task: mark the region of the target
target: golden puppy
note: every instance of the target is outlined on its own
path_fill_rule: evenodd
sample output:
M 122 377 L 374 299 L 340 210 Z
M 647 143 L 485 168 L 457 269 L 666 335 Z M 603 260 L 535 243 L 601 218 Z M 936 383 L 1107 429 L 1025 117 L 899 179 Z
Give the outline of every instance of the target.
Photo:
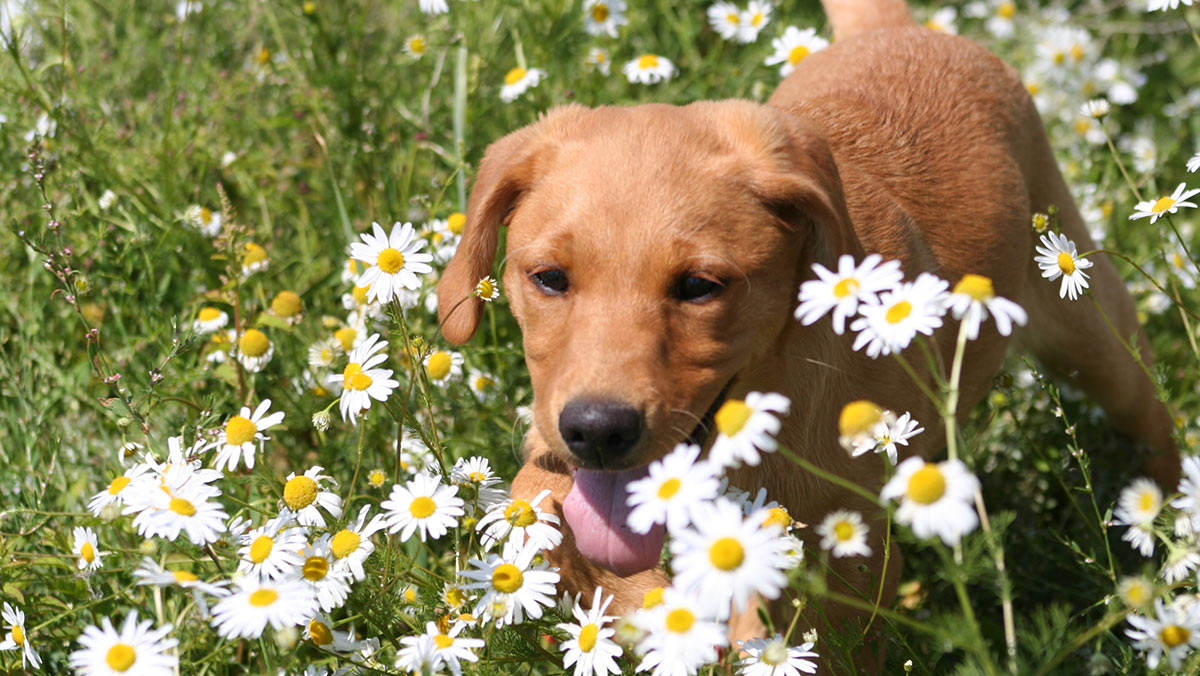
M 501 225 L 508 225 L 505 288 L 520 326 L 535 396 L 533 426 L 525 440 L 526 462 L 513 484 L 513 495 L 530 497 L 549 487 L 549 505 L 564 519 L 565 543 L 551 554 L 567 590 L 587 592 L 598 584 L 617 596 L 617 612 L 637 606 L 647 588 L 664 583 L 657 564 L 663 541 L 661 531 L 637 537 L 625 527 L 625 484 L 684 439 L 711 443 L 711 416 L 724 400 L 754 391 L 782 392 L 793 402 L 778 440 L 819 466 L 875 491 L 881 484 L 880 463 L 851 459 L 838 445 L 837 415 L 845 404 L 861 397 L 912 415 L 928 428 L 909 449 L 928 458 L 945 446 L 937 412 L 893 358 L 867 359 L 824 321 L 806 327 L 793 318 L 798 289 L 817 262 L 832 268 L 840 254 L 898 259 L 908 279 L 929 271 L 953 283 L 968 272 L 991 277 L 997 293 L 1025 307 L 1030 325 L 1015 338 L 1056 374 L 1079 386 L 1104 407 L 1117 428 L 1163 452 L 1148 462 L 1148 471 L 1169 482 L 1178 472 L 1169 417 L 1150 383 L 1088 300 L 1064 301 L 1034 264 L 1031 214 L 1058 206 L 1063 232 L 1086 251 L 1095 248 L 1057 168 L 1037 112 L 1017 73 L 978 45 L 914 25 L 902 0 L 824 0 L 837 43 L 805 59 L 765 105 L 736 100 L 625 108 L 564 106 L 489 146 L 478 173 L 462 241 L 438 288 L 443 334 L 455 344 L 471 338 L 483 306 L 469 295 L 478 280 L 491 272 Z M 879 516 L 878 507 L 805 473 L 778 454 L 731 473 L 734 484 L 753 491 L 762 486 L 801 522 L 813 523 L 840 506 Z M 988 323 L 966 353 L 959 411 L 962 419 L 985 393 L 1009 342 Z M 1091 291 L 1123 337 L 1139 331 L 1126 289 L 1106 258 L 1093 257 Z M 836 571 L 864 594 L 883 586 L 890 599 L 901 566 L 895 558 L 880 581 L 884 546 L 878 541 L 864 571 L 858 558 Z M 951 318 L 933 337 L 946 364 L 952 358 L 957 327 Z M 733 631 L 755 632 L 752 612 Z

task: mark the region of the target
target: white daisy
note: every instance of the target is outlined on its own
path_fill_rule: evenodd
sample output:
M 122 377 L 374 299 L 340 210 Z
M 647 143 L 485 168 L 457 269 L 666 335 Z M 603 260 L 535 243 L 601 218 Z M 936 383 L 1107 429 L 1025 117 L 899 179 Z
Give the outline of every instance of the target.
M 874 304 L 878 302 L 878 293 L 894 288 L 903 278 L 899 261 L 891 260 L 884 262 L 879 254 L 870 254 L 856 267 L 853 256 L 846 254 L 839 258 L 837 274 L 817 262 L 812 266 L 819 279 L 806 281 L 801 285 L 799 295 L 800 304 L 793 315 L 804 325 L 811 325 L 832 311 L 833 329 L 839 335 L 844 332 L 845 321 L 856 314 L 860 304 Z
M 240 460 L 244 460 L 246 467 L 252 469 L 255 465 L 255 452 L 262 449 L 263 442 L 270 439 L 262 432 L 281 423 L 286 415 L 280 410 L 267 415 L 271 405 L 271 399 L 264 399 L 252 413 L 249 407 L 242 407 L 240 413 L 229 419 L 225 425 L 222 435 L 209 446 L 218 448 L 214 463 L 216 469 L 226 471 L 236 470 Z
M 405 647 L 399 652 L 397 666 L 418 673 L 437 673 L 444 668 L 448 668 L 454 676 L 461 676 L 462 672 L 461 661 L 474 662 L 478 661 L 478 657 L 473 651 L 484 647 L 484 640 L 475 638 L 463 638 L 458 635 L 465 628 L 465 624 L 456 624 L 446 632 L 442 632 L 434 622 L 427 622 L 425 634 L 414 636 L 404 637 L 400 640 Z
M 995 319 L 997 330 L 1000 334 L 1006 336 L 1011 335 L 1013 323 L 1023 326 L 1027 321 L 1027 314 L 1019 305 L 1007 299 L 996 296 L 991 279 L 982 275 L 966 274 L 954 286 L 948 300 L 948 307 L 953 317 L 964 322 L 967 339 L 974 340 L 978 338 L 981 323 L 988 318 L 989 314 Z
M 605 35 L 612 38 L 618 38 L 618 28 L 627 24 L 628 20 L 625 15 L 627 7 L 625 0 L 584 0 L 585 20 L 585 31 L 592 36 Z
M 222 217 L 221 213 L 199 205 L 190 205 L 183 215 L 186 223 L 200 232 L 206 237 L 213 238 L 220 234 L 222 223 Z
M 240 546 L 238 553 L 240 557 L 237 570 L 243 574 L 271 579 L 294 576 L 304 561 L 299 552 L 307 543 L 306 529 L 297 527 L 292 513 L 285 508 L 278 516 L 268 521 L 262 526 L 239 537 Z
M 1163 565 L 1160 573 L 1164 581 L 1169 584 L 1174 584 L 1190 577 L 1192 573 L 1200 564 L 1200 554 L 1193 549 L 1181 548 L 1172 551 Z
M 633 60 L 629 61 L 623 68 L 623 72 L 630 83 L 653 84 L 669 80 L 676 74 L 677 70 L 672 62 L 667 58 L 654 54 L 646 53 Z
M 405 485 L 395 485 L 388 499 L 381 504 L 386 513 L 389 533 L 399 533 L 401 541 L 407 541 L 415 532 L 419 532 L 421 540 L 441 538 L 450 528 L 457 526 L 457 518 L 464 514 L 462 498 L 457 497 L 458 487 L 442 484 L 439 477 L 423 473 L 417 475 Z
M 845 405 L 839 415 L 838 423 L 839 431 L 839 444 L 855 458 L 877 448 L 879 441 L 877 432 L 881 429 L 889 431 L 896 418 L 893 412 L 883 409 L 871 400 L 854 400 Z
M 372 399 L 382 402 L 386 401 L 393 391 L 399 386 L 399 382 L 391 378 L 393 371 L 389 369 L 374 368 L 386 360 L 387 355 L 381 352 L 388 345 L 388 341 L 381 341 L 379 334 L 373 334 L 350 352 L 347 364 L 342 373 L 330 375 L 329 384 L 340 384 L 344 388 L 338 405 L 344 421 L 348 419 L 353 425 L 357 416 L 370 408 Z
M 910 412 L 906 412 L 890 423 L 882 421 L 873 429 L 875 444 L 874 450 L 878 453 L 885 453 L 893 465 L 898 462 L 898 453 L 897 444 L 908 446 L 908 440 L 924 431 L 918 422 L 912 418 Z
M 1195 172 L 1200 171 L 1200 152 L 1199 152 L 1187 161 L 1186 167 L 1188 172 Z
M 942 7 L 933 12 L 925 22 L 926 27 L 939 32 L 949 34 L 957 34 L 957 27 L 956 23 L 958 16 L 956 8 L 952 7 Z
M 503 85 L 500 92 L 500 99 L 508 104 L 519 97 L 529 89 L 538 85 L 541 80 L 547 75 L 543 69 L 518 67 L 509 70 L 505 76 Z
M 1117 524 L 1124 525 L 1145 525 L 1152 524 L 1162 508 L 1163 502 L 1162 492 L 1154 481 L 1146 478 L 1138 478 L 1123 490 L 1119 497 L 1117 509 L 1113 512 Z
M 1088 286 L 1088 275 L 1082 271 L 1094 265 L 1089 259 L 1079 257 L 1075 244 L 1064 235 L 1050 233 L 1040 236 L 1041 246 L 1034 247 L 1037 253 L 1035 260 L 1042 270 L 1042 276 L 1051 281 L 1064 277 L 1060 289 L 1060 297 L 1068 297 L 1072 300 L 1076 300 Z
M 77 558 L 77 568 L 85 574 L 89 574 L 102 567 L 102 557 L 108 553 L 99 550 L 96 534 L 90 527 L 74 527 L 72 532 L 73 538 L 73 552 Z
M 375 546 L 370 539 L 373 534 L 386 528 L 386 520 L 382 514 L 377 514 L 367 521 L 370 505 L 364 505 L 355 521 L 347 523 L 345 527 L 333 535 L 330 544 L 331 552 L 335 561 L 335 567 L 348 572 L 356 582 L 365 579 L 364 561 L 375 551 Z
M 491 620 L 499 627 L 523 622 L 526 617 L 537 619 L 541 617 L 545 608 L 554 607 L 555 587 L 559 580 L 559 573 L 549 569 L 545 561 L 534 565 L 531 560 L 540 553 L 536 546 L 526 546 L 520 549 L 507 548 L 504 556 L 490 554 L 486 560 L 473 559 L 469 561 L 470 569 L 464 570 L 459 575 L 475 582 L 463 585 L 465 589 L 477 589 L 483 592 L 472 612 L 473 615 Z
M 291 626 L 304 625 L 317 612 L 317 601 L 311 585 L 302 579 L 260 580 L 248 575 L 234 579 L 235 590 L 216 604 L 213 608 L 212 624 L 221 638 L 255 638 L 260 637 L 268 623 L 276 630 Z
M 736 39 L 740 44 L 746 44 L 754 42 L 763 29 L 770 21 L 773 6 L 763 0 L 750 0 L 746 9 L 742 12 Z
M 310 346 L 308 350 L 308 364 L 315 369 L 326 369 L 331 368 L 338 358 L 343 353 L 340 342 L 335 338 L 331 336 L 317 341 Z
M 948 545 L 953 545 L 978 525 L 978 519 L 973 507 L 975 493 L 979 488 L 979 482 L 960 460 L 949 460 L 939 463 L 926 463 L 921 457 L 912 457 L 899 464 L 895 475 L 883 488 L 880 495 L 882 500 L 900 499 L 900 506 L 896 513 L 896 522 L 911 526 L 917 537 L 926 538 L 937 535 Z
M 1200 532 L 1200 458 L 1193 456 L 1185 456 L 1182 460 L 1183 477 L 1177 489 L 1181 495 L 1170 502 L 1171 506 L 1179 510 L 1175 520 L 1174 529 L 1177 536 L 1186 537 Z
M 490 373 L 471 368 L 468 372 L 467 382 L 471 390 L 480 401 L 485 401 L 490 398 L 498 392 L 498 383 L 496 377 Z
M 1181 5 L 1192 6 L 1192 0 L 1147 0 L 1147 11 L 1151 12 L 1160 10 L 1164 11 L 1177 9 Z
M 718 35 L 724 39 L 729 40 L 737 39 L 742 23 L 742 13 L 733 2 L 717 2 L 708 8 L 707 13 L 709 24 Z
M 644 657 L 635 670 L 651 672 L 651 676 L 683 676 L 696 673 L 700 667 L 718 661 L 717 648 L 729 645 L 725 629 L 702 610 L 693 595 L 682 593 L 674 589 L 664 590 L 661 602 L 639 614 L 637 624 L 646 634 L 636 645 L 635 652 Z
M 720 487 L 717 471 L 709 462 L 697 460 L 701 451 L 699 446 L 681 443 L 670 453 L 649 465 L 647 477 L 627 483 L 627 503 L 631 508 L 627 520 L 631 530 L 639 534 L 647 534 L 656 524 L 664 524 L 671 533 L 685 528 L 694 518 L 698 505 L 709 502 L 717 497 Z
M 428 43 L 425 37 L 419 34 L 408 36 L 404 42 L 403 50 L 407 55 L 416 59 L 420 59 L 426 52 L 428 48 Z
M 1144 652 L 1147 665 L 1151 670 L 1156 669 L 1164 656 L 1173 670 L 1180 670 L 1184 660 L 1195 648 L 1200 647 L 1200 603 L 1183 604 L 1180 598 L 1168 605 L 1161 599 L 1156 599 L 1154 606 L 1154 617 L 1132 614 L 1126 618 L 1133 629 L 1126 629 L 1126 635 L 1134 641 L 1134 648 Z
M 1179 282 L 1184 289 L 1195 289 L 1200 278 L 1200 270 L 1190 258 L 1187 251 L 1180 246 L 1173 246 L 1166 250 L 1162 251 L 1167 266 Z
M 491 302 L 496 300 L 500 296 L 499 286 L 494 277 L 486 276 L 477 282 L 473 294 L 476 297 L 485 302 Z
M 302 558 L 301 577 L 311 584 L 320 607 L 323 611 L 330 611 L 343 606 L 349 594 L 352 578 L 350 573 L 334 566 L 335 560 L 332 554 L 329 535 L 324 535 L 312 544 L 306 544 L 300 552 Z
M 485 549 L 490 549 L 497 544 L 507 542 L 511 540 L 519 545 L 527 541 L 540 549 L 546 550 L 556 548 L 562 541 L 563 536 L 558 527 L 560 520 L 556 515 L 545 512 L 538 504 L 552 493 L 549 489 L 541 490 L 530 502 L 519 498 L 513 498 L 492 506 L 478 523 L 477 528 L 481 535 L 481 542 Z
M 232 351 L 247 372 L 256 373 L 260 371 L 271 361 L 274 351 L 274 346 L 265 333 L 257 329 L 249 328 L 237 340 Z
M 29 638 L 25 626 L 25 615 L 23 611 L 10 605 L 8 602 L 4 602 L 1 615 L 8 629 L 4 634 L 4 639 L 0 644 L 0 651 L 17 650 L 21 651 L 22 659 L 22 668 L 31 668 L 36 669 L 41 666 L 41 659 L 37 652 L 29 642 Z
M 363 643 L 355 640 L 353 632 L 341 631 L 334 629 L 332 621 L 324 614 L 317 611 L 305 626 L 303 636 L 307 640 L 323 650 L 344 654 L 356 652 L 363 647 Z
M 134 481 L 149 472 L 151 468 L 147 463 L 138 463 L 129 468 L 121 475 L 113 479 L 107 487 L 93 496 L 88 505 L 89 511 L 95 516 L 99 517 L 104 508 L 112 504 L 120 505 L 124 504 L 124 493 Z
M 1138 576 L 1126 576 L 1121 579 L 1118 585 L 1118 596 L 1127 607 L 1135 609 L 1149 608 L 1155 597 L 1154 585 L 1144 577 Z
M 225 529 L 225 521 L 228 517 L 219 504 L 208 499 L 209 495 L 193 490 L 178 491 L 170 490 L 151 490 L 148 508 L 138 512 L 132 523 L 143 537 L 162 537 L 171 541 L 176 540 L 181 532 L 186 532 L 189 541 L 198 546 L 217 541 Z M 132 501 L 125 511 L 130 514 L 130 508 L 146 503 Z
M 228 322 L 228 316 L 226 312 L 214 307 L 208 306 L 201 309 L 198 313 L 196 318 L 193 322 L 193 330 L 200 335 L 205 335 L 224 328 Z
M 124 673 L 135 673 L 141 676 L 170 676 L 177 673 L 179 666 L 177 654 L 166 654 L 178 645 L 178 639 L 167 637 L 172 628 L 171 624 L 152 630 L 152 620 L 138 622 L 137 611 L 133 609 L 126 617 L 119 632 L 108 618 L 103 618 L 100 627 L 93 625 L 86 627 L 78 640 L 82 647 L 70 654 L 69 661 L 78 676 L 113 676 Z
M 201 581 L 197 575 L 189 571 L 179 569 L 171 570 L 163 567 L 149 557 L 144 557 L 139 567 L 134 570 L 133 575 L 137 580 L 136 585 L 149 585 L 161 587 L 176 586 L 185 589 L 191 589 L 212 596 L 222 597 L 228 593 L 224 587 L 227 582 L 208 583 Z
M 340 518 L 342 513 L 342 498 L 324 487 L 322 483 L 325 479 L 336 486 L 337 482 L 329 476 L 321 474 L 323 467 L 314 465 L 302 475 L 298 476 L 293 472 L 288 475 L 283 490 L 283 499 L 288 508 L 294 512 L 297 521 L 300 525 L 325 527 L 325 519 L 321 512 L 323 510 L 335 519 Z
M 494 506 L 506 500 L 509 495 L 501 488 L 494 488 L 503 481 L 494 474 L 487 459 L 479 455 L 465 458 L 458 458 L 450 472 L 450 481 L 464 490 L 462 494 L 468 515 L 486 512 Z M 428 461 L 423 461 L 423 465 L 428 467 Z M 422 445 L 421 450 L 427 451 Z M 474 498 L 469 497 L 473 494 Z
M 462 353 L 438 350 L 431 353 L 425 358 L 423 363 L 427 375 L 432 383 L 444 386 L 461 377 L 464 360 Z
M 830 551 L 835 558 L 854 556 L 870 556 L 873 550 L 865 543 L 869 528 L 863 521 L 860 513 L 848 510 L 838 510 L 828 514 L 815 530 L 816 534 L 822 537 L 820 545 L 823 549 Z
M 1149 217 L 1152 224 L 1165 215 L 1177 213 L 1180 208 L 1184 207 L 1195 208 L 1196 204 L 1186 200 L 1200 192 L 1200 188 L 1188 190 L 1185 183 L 1180 183 L 1170 196 L 1163 196 L 1157 199 L 1140 202 L 1136 205 L 1134 213 L 1130 216 L 1130 220 Z
M 390 302 L 400 289 L 417 290 L 421 283 L 417 275 L 431 272 L 432 255 L 422 252 L 425 243 L 417 237 L 411 223 L 394 223 L 391 233 L 387 235 L 379 224 L 372 222 L 373 233 L 360 233 L 361 242 L 351 243 L 352 258 L 367 263 L 369 267 L 355 282 L 356 286 L 368 287 L 368 301 L 378 299 L 384 303 Z
M 817 672 L 818 664 L 807 658 L 815 658 L 819 655 L 811 650 L 815 644 L 807 641 L 798 647 L 789 647 L 781 634 L 776 634 L 772 639 L 756 638 L 738 643 L 745 656 L 738 663 L 738 676 L 798 676 L 802 673 L 812 674 Z
M 1110 112 L 1111 108 L 1109 100 L 1101 98 L 1087 101 L 1080 107 L 1080 113 L 1086 116 L 1096 118 L 1102 118 Z
M 585 67 L 590 71 L 597 71 L 606 76 L 610 75 L 611 71 L 611 59 L 609 53 L 606 49 L 599 47 L 590 47 L 584 62 Z
M 792 73 L 796 66 L 811 54 L 827 47 L 829 42 L 816 34 L 816 30 L 812 28 L 800 29 L 794 26 L 788 26 L 782 36 L 772 40 L 773 54 L 766 59 L 764 63 L 769 66 L 780 64 L 780 75 L 785 78 Z
M 755 467 L 760 461 L 760 452 L 773 452 L 778 447 L 774 436 L 781 428 L 779 417 L 787 415 L 791 404 L 788 398 L 778 393 L 749 392 L 744 400 L 730 399 L 724 402 L 713 418 L 718 434 L 709 451 L 709 461 L 718 468 L 741 466 L 742 462 Z
M 448 3 L 444 0 L 418 0 L 418 4 L 421 11 L 426 14 L 432 15 L 436 15 L 448 13 L 449 9 Z
M 852 322 L 850 328 L 858 334 L 853 345 L 855 351 L 865 348 L 865 352 L 871 359 L 903 351 L 918 333 L 930 336 L 934 330 L 942 326 L 946 305 L 948 283 L 932 274 L 923 273 L 913 282 L 907 282 L 894 289 L 882 293 L 878 304 L 861 305 L 859 309 L 862 316 Z
M 612 640 L 615 630 L 606 626 L 616 617 L 603 615 L 614 597 L 610 596 L 602 600 L 602 588 L 596 587 L 589 611 L 584 612 L 576 596 L 572 610 L 577 623 L 561 623 L 556 626 L 569 634 L 570 638 L 562 642 L 559 649 L 564 652 L 563 661 L 564 670 L 574 665 L 573 676 L 605 676 L 609 674 L 620 674 L 621 670 L 616 661 L 622 654 L 622 648 Z

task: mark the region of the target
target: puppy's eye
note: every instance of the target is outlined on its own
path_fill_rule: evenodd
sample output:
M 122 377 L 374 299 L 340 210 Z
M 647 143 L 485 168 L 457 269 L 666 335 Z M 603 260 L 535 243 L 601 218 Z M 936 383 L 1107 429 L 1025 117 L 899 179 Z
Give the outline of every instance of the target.
M 708 300 L 718 295 L 723 288 L 722 284 L 709 278 L 697 276 L 687 276 L 678 281 L 673 291 L 676 298 L 686 301 L 701 302 Z
M 544 292 L 551 295 L 558 295 L 566 292 L 568 285 L 568 280 L 564 271 L 556 269 L 547 269 L 531 274 L 530 277 L 537 286 Z

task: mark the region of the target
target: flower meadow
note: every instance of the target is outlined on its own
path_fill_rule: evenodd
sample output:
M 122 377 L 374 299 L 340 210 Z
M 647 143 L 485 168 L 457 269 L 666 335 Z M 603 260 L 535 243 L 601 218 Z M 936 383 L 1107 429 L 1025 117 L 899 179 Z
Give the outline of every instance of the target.
M 962 351 L 982 330 L 1025 331 L 1026 312 L 978 275 L 905 277 L 896 261 L 845 256 L 798 287 L 794 320 L 853 337 L 856 351 L 935 372 L 940 419 L 920 420 L 865 400 L 846 402 L 839 420 L 840 445 L 859 462 L 881 462 L 889 478 L 878 494 L 825 473 L 774 439 L 792 402 L 775 392 L 751 392 L 720 407 L 710 449 L 681 444 L 629 485 L 628 527 L 638 534 L 665 529 L 670 587 L 650 589 L 636 613 L 617 613 L 610 590 L 566 596 L 547 554 L 563 544 L 563 525 L 539 495 L 509 495 L 533 401 L 519 335 L 494 271 L 475 286 L 486 313 L 474 341 L 453 348 L 438 333 L 436 283 L 463 233 L 467 192 L 485 146 L 557 104 L 617 105 L 737 97 L 764 101 L 782 78 L 832 39 L 818 3 L 428 0 L 389 3 L 201 0 L 134 4 L 0 0 L 0 209 L 9 243 L 0 250 L 6 288 L 0 308 L 0 666 L 8 673 L 89 674 L 736 674 L 780 676 L 815 673 L 1188 673 L 1200 669 L 1200 378 L 1197 205 L 1200 188 L 1200 11 L 1188 0 L 914 4 L 913 15 L 931 29 L 973 38 L 1020 69 L 1099 249 L 1086 250 L 1058 232 L 1056 212 L 1030 215 L 1039 240 L 1034 262 L 1065 303 L 1090 303 L 1092 259 L 1111 256 L 1127 282 L 1154 348 L 1153 382 L 1176 420 L 1184 480 L 1167 487 L 1139 475 L 1140 456 L 1089 400 L 1014 353 L 967 425 L 955 424 Z M 840 508 L 816 523 L 798 523 L 767 493 L 730 484 L 724 473 L 772 452 L 880 505 L 888 514 L 886 533 L 873 532 L 864 513 Z M 830 560 L 865 556 L 895 540 L 905 553 L 897 598 L 852 598 L 830 590 Z M 790 619 L 759 638 L 731 643 L 727 622 L 758 596 L 791 606 Z M 830 600 L 858 607 L 868 627 L 816 632 L 810 622 Z M 947 455 L 928 461 L 908 456 L 909 440 L 937 426 L 947 430 Z M 953 364 L 927 363 L 919 348 L 938 331 L 955 331 L 958 349 Z M 885 638 L 886 656 L 863 657 L 866 633 Z

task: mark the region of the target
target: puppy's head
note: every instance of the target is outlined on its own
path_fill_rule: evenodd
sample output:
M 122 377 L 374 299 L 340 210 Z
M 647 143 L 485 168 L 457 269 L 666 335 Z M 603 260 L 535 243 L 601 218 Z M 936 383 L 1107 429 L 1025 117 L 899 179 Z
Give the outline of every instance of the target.
M 780 334 L 792 317 L 799 281 L 815 260 L 830 263 L 837 253 L 856 249 L 833 160 L 822 138 L 786 113 L 750 102 L 726 101 L 675 107 L 654 104 L 632 108 L 557 108 L 536 123 L 497 141 L 486 153 L 470 200 L 464 236 L 438 287 L 442 332 L 451 342 L 462 343 L 472 336 L 482 312 L 482 301 L 469 297 L 477 281 L 491 271 L 501 225 L 508 226 L 505 290 L 524 334 L 525 352 L 535 393 L 535 423 L 541 438 L 571 467 L 612 472 L 642 467 L 688 439 L 703 443 L 716 408 L 744 369 L 770 359 Z

